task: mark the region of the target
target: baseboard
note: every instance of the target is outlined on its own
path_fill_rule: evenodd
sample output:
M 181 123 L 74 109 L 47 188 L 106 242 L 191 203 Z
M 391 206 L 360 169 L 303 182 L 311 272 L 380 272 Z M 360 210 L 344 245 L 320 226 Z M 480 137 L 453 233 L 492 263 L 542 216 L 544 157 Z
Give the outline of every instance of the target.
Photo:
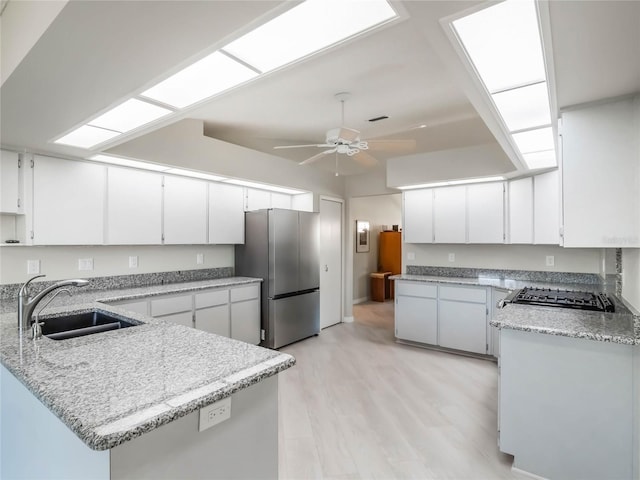
M 368 301 L 369 301 L 369 297 L 361 297 L 357 299 L 354 299 L 353 302 L 354 306 L 356 304 L 364 303 Z
M 354 317 L 352 316 L 346 316 L 343 318 L 343 322 L 346 323 L 353 323 L 354 321 Z
M 544 477 L 542 477 L 524 470 L 514 467 L 512 467 L 511 470 L 527 477 L 537 480 L 549 480 Z

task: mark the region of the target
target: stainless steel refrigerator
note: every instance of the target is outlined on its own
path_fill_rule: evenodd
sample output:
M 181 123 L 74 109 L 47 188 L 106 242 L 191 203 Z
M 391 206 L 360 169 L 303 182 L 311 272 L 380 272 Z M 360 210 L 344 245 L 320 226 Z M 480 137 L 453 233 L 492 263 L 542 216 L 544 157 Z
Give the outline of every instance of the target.
M 245 244 L 235 246 L 235 275 L 263 278 L 261 290 L 262 312 L 261 311 L 262 345 L 269 348 L 278 348 L 319 333 L 320 328 L 319 307 L 319 217 L 317 213 L 278 209 L 250 211 L 245 213 Z

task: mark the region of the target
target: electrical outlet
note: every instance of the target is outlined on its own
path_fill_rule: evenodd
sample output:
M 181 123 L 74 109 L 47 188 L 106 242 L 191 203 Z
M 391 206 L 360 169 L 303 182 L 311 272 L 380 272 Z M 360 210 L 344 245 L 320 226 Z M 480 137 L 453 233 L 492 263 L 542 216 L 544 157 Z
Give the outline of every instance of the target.
M 138 266 L 138 256 L 129 256 L 129 268 L 137 268 Z
M 204 256 L 202 253 L 198 253 L 196 256 L 196 263 L 200 265 L 203 264 L 204 264 Z
M 415 253 L 413 252 L 407 252 L 407 260 L 415 260 Z
M 455 262 L 455 253 L 449 253 L 448 256 L 448 261 L 451 262 Z
M 93 258 L 86 258 L 84 259 L 79 259 L 78 262 L 78 270 L 84 271 L 93 270 Z
M 231 414 L 231 397 L 226 397 L 226 398 L 200 409 L 199 414 L 199 431 L 205 430 L 230 418 Z
M 40 274 L 40 260 L 27 260 L 27 273 L 30 274 Z
M 553 256 L 546 256 L 546 266 L 554 266 L 555 264 L 555 257 Z

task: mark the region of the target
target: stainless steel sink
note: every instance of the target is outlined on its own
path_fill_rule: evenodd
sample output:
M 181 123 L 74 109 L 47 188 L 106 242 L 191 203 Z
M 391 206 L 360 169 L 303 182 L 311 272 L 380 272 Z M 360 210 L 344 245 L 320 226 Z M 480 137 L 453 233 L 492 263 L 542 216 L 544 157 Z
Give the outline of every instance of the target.
M 132 321 L 127 321 L 110 314 L 98 311 L 51 317 L 41 320 L 42 326 L 42 334 L 53 340 L 63 340 L 92 334 L 107 331 L 131 327 L 135 326 L 139 324 Z

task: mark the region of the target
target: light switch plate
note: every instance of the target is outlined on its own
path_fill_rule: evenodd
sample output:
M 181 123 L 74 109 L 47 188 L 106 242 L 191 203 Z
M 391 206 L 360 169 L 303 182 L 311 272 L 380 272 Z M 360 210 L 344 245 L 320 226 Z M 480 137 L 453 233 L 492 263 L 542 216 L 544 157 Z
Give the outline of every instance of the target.
M 455 262 L 455 253 L 449 253 L 448 256 L 448 261 L 451 262 Z
M 546 266 L 554 266 L 555 264 L 555 260 L 554 256 L 546 256 Z
M 27 273 L 30 274 L 40 274 L 40 260 L 27 260 Z
M 407 260 L 415 260 L 415 253 L 413 252 L 407 252 Z
M 196 263 L 200 265 L 203 264 L 204 264 L 204 254 L 200 253 L 199 252 L 196 256 Z
M 86 258 L 84 259 L 79 259 L 78 262 L 78 270 L 83 271 L 93 270 L 93 258 Z
M 129 256 L 129 268 L 137 268 L 138 266 L 138 256 Z

